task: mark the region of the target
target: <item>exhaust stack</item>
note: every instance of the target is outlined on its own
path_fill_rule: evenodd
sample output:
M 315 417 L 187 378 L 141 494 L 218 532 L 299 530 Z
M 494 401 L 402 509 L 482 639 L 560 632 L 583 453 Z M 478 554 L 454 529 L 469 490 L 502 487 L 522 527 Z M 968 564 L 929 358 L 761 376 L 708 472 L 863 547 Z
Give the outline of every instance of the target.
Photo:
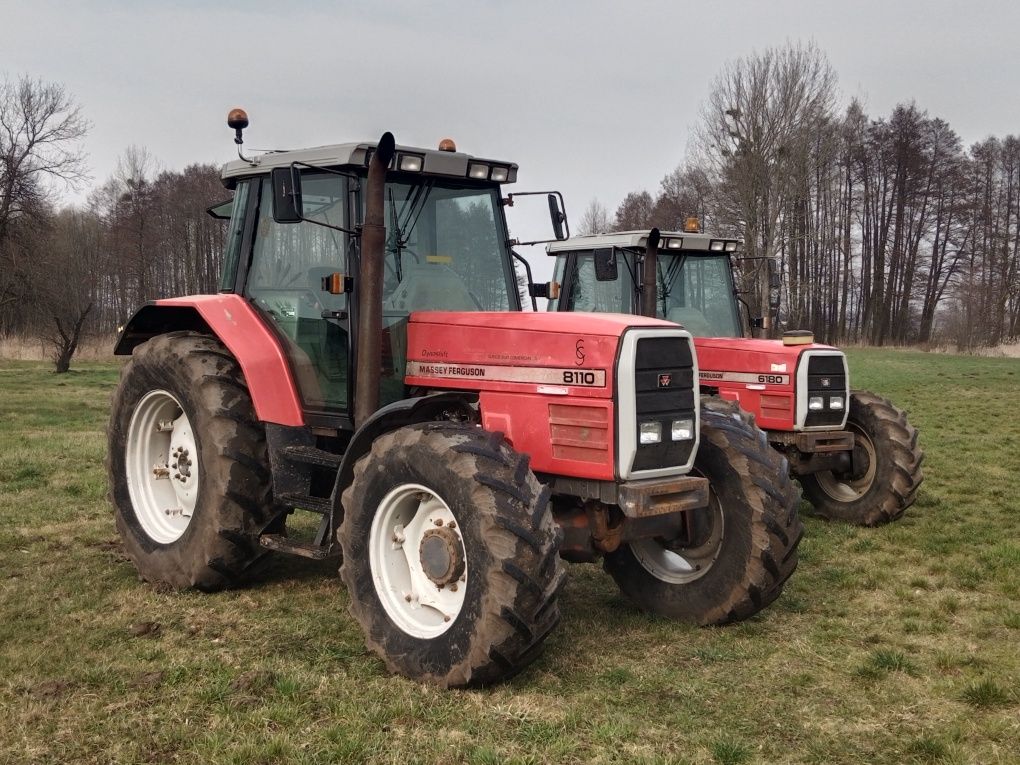
M 355 426 L 360 427 L 378 408 L 381 371 L 382 293 L 384 270 L 385 240 L 384 193 L 386 173 L 395 152 L 395 139 L 389 131 L 381 136 L 369 165 L 366 187 L 366 202 L 364 224 L 362 228 L 360 262 L 357 357 L 355 387 Z
M 657 314 L 656 306 L 657 298 L 657 257 L 660 234 L 658 228 L 653 228 L 649 233 L 646 243 L 645 251 L 642 260 L 642 279 L 640 309 L 641 315 L 648 317 L 655 318 Z

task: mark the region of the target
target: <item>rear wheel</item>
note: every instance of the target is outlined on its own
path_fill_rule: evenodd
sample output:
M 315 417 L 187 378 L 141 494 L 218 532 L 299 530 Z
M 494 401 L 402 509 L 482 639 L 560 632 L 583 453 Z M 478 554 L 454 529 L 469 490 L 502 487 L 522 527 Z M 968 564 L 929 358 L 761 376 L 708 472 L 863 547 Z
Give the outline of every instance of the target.
M 915 500 L 917 490 L 923 480 L 922 465 L 924 454 L 919 445 L 917 430 L 909 424 L 905 413 L 887 400 L 866 391 L 854 391 L 850 398 L 846 429 L 854 433 L 855 443 L 851 470 L 843 472 L 827 471 L 801 476 L 799 480 L 809 501 L 820 516 L 857 525 L 876 526 L 898 519 Z
M 373 444 L 371 452 L 357 462 L 352 483 L 343 494 L 344 518 L 338 535 L 343 552 L 342 578 L 350 594 L 350 611 L 361 625 L 369 648 L 379 655 L 393 672 L 446 687 L 488 684 L 516 674 L 536 657 L 546 637 L 559 621 L 558 593 L 565 576 L 558 555 L 560 533 L 549 508 L 549 494 L 531 473 L 527 457 L 514 452 L 499 433 L 490 433 L 473 426 L 443 422 L 409 426 L 381 436 Z
M 797 547 L 804 531 L 796 511 L 798 494 L 790 480 L 786 460 L 768 445 L 765 434 L 754 425 L 753 418 L 729 401 L 702 396 L 701 440 L 693 472 L 709 479 L 710 498 L 708 525 L 695 545 L 682 547 L 661 538 L 627 544 L 605 557 L 605 567 L 624 593 L 644 610 L 701 625 L 720 624 L 748 618 L 776 599 L 797 564 Z
M 256 417 L 240 368 L 227 349 L 215 339 L 194 333 L 176 332 L 155 337 L 137 347 L 123 370 L 112 400 L 107 463 L 111 498 L 118 528 L 128 554 L 144 580 L 213 591 L 239 582 L 265 559 L 269 552 L 258 545 L 258 535 L 270 525 L 282 526 L 282 515 L 273 507 L 264 432 Z

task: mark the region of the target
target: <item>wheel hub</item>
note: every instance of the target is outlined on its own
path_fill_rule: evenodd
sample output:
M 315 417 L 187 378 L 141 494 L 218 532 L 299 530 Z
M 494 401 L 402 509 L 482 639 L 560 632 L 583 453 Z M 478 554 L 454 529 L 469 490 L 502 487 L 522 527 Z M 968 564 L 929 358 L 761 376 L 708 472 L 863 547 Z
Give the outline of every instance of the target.
M 429 639 L 437 637 L 453 625 L 464 604 L 469 574 L 464 542 L 451 509 L 436 492 L 419 484 L 407 483 L 396 486 L 380 501 L 370 531 L 369 558 L 377 594 L 390 619 L 404 632 L 415 637 Z
M 151 390 L 138 401 L 128 426 L 125 459 L 128 487 L 135 516 L 143 531 L 156 543 L 169 544 L 180 538 L 187 529 L 197 504 L 200 471 L 197 444 L 191 424 L 178 399 L 166 390 Z
M 462 541 L 452 527 L 446 526 L 427 530 L 423 535 L 419 550 L 422 569 L 426 576 L 440 588 L 458 580 L 464 572 L 465 566 Z

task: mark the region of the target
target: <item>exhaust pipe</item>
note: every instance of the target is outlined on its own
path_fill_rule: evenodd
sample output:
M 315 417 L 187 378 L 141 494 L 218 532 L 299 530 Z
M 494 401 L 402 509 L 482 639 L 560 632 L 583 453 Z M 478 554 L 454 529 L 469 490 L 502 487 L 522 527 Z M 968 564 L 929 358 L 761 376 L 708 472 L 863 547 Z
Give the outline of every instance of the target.
M 660 238 L 660 231 L 654 227 L 649 233 L 646 243 L 645 251 L 642 260 L 642 286 L 640 306 L 640 314 L 647 317 L 655 318 L 657 314 L 657 255 Z
M 381 136 L 369 165 L 366 187 L 366 207 L 361 239 L 359 287 L 357 356 L 355 386 L 355 426 L 360 428 L 378 408 L 381 371 L 382 291 L 384 272 L 385 240 L 384 194 L 386 173 L 395 152 L 395 139 L 389 131 Z

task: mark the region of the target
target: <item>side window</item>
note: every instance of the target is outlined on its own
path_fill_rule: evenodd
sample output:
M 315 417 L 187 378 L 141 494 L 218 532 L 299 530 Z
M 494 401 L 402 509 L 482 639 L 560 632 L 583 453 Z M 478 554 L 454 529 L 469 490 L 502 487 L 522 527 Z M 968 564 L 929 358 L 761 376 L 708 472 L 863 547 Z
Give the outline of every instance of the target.
M 346 294 L 334 295 L 322 289 L 323 277 L 336 272 L 346 272 L 345 235 L 341 232 L 308 222 L 278 224 L 273 217 L 272 185 L 264 182 L 259 205 L 258 220 L 246 291 L 256 304 L 277 326 L 288 340 L 287 349 L 305 405 L 312 410 L 344 411 L 348 404 L 349 356 Z M 346 199 L 344 179 L 328 174 L 309 174 L 302 177 L 302 190 L 306 203 L 306 215 L 337 225 L 344 225 Z M 314 204 L 314 212 L 308 212 L 309 203 Z
M 238 183 L 232 202 L 232 208 L 223 257 L 220 285 L 220 292 L 230 292 L 234 290 L 236 276 L 244 228 L 245 216 L 251 185 L 250 179 Z
M 552 280 L 563 286 L 565 279 L 566 264 L 568 257 L 567 255 L 561 255 L 556 257 Z M 548 299 L 547 311 L 559 311 L 560 297 Z
M 615 281 L 597 281 L 593 256 L 590 251 L 576 253 L 567 306 L 568 311 L 629 313 L 633 286 L 633 282 L 624 259 L 629 256 L 623 251 L 619 251 L 620 266 L 618 270 L 619 276 Z

